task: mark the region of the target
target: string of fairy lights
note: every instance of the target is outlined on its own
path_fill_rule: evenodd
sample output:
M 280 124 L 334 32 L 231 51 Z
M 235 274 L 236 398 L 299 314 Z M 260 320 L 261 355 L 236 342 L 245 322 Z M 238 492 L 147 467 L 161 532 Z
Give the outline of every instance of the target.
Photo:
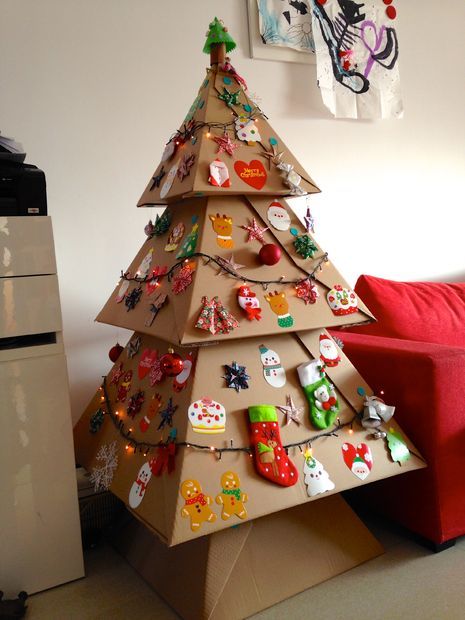
M 194 252 L 187 258 L 181 260 L 174 264 L 166 273 L 158 275 L 134 276 L 130 276 L 129 272 L 125 272 L 121 271 L 121 279 L 141 283 L 155 283 L 166 277 L 170 283 L 174 272 L 185 264 L 189 262 L 190 259 L 198 257 L 204 259 L 206 265 L 212 262 L 218 266 L 223 271 L 232 277 L 245 283 L 261 284 L 265 291 L 270 284 L 299 284 L 310 280 L 315 279 L 317 273 L 322 270 L 324 264 L 329 262 L 328 253 L 323 254 L 318 260 L 315 266 L 312 270 L 306 277 L 297 279 L 287 279 L 282 275 L 279 279 L 267 280 L 260 280 L 251 278 L 239 273 L 218 257 L 209 255 L 201 252 Z
M 106 377 L 103 377 L 103 381 L 100 389 L 103 393 L 101 400 L 105 402 L 106 412 L 104 414 L 109 416 L 117 431 L 126 443 L 125 447 L 127 452 L 132 449 L 134 454 L 137 452 L 143 453 L 146 457 L 150 451 L 167 445 L 171 443 L 177 447 L 183 447 L 205 452 L 213 453 L 220 461 L 223 453 L 240 452 L 246 453 L 253 458 L 253 446 L 235 446 L 232 439 L 229 440 L 229 446 L 222 447 L 218 447 L 171 439 L 165 441 L 161 440 L 157 442 L 141 441 L 135 438 L 132 434 L 132 428 L 126 428 L 125 424 L 118 413 L 113 410 L 106 386 Z M 351 435 L 353 432 L 353 425 L 356 420 L 360 418 L 360 414 L 355 414 L 348 422 L 342 422 L 338 417 L 332 429 L 307 437 L 302 440 L 282 445 L 287 454 L 290 448 L 298 448 L 302 452 L 302 446 L 311 447 L 314 442 L 327 437 L 339 437 L 338 432 L 344 428 L 348 428 Z

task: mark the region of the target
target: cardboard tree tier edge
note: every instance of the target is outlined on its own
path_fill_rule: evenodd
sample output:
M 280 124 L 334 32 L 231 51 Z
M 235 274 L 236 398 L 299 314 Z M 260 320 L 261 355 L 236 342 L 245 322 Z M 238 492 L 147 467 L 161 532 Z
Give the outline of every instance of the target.
M 313 427 L 308 415 L 308 405 L 296 371 L 297 365 L 318 357 L 321 329 L 300 333 L 280 334 L 226 342 L 219 346 L 183 348 L 174 346 L 174 352 L 193 361 L 192 373 L 181 391 L 173 390 L 174 378 L 167 377 L 150 388 L 150 375 L 143 361 L 155 351 L 159 357 L 168 351 L 168 343 L 147 334 L 137 334 L 142 338 L 139 352 L 131 358 L 127 346 L 106 379 L 110 410 L 102 399 L 102 389 L 98 390 L 75 427 L 76 460 L 91 473 L 103 465 L 98 459 L 99 450 L 116 442 L 117 465 L 109 489 L 129 507 L 131 494 L 142 488 L 137 480 L 146 486 L 140 504 L 131 512 L 170 546 L 277 511 L 380 479 L 424 467 L 414 446 L 404 437 L 408 446 L 415 454 L 401 467 L 390 458 L 385 440 L 375 440 L 356 422 L 350 427 L 343 427 L 332 436 L 315 439 L 322 431 Z M 219 457 L 211 448 L 250 448 L 248 406 L 266 403 L 275 405 L 282 445 L 308 441 L 314 457 L 322 464 L 335 488 L 310 497 L 304 469 L 306 445 L 289 449 L 289 457 L 297 469 L 298 482 L 290 487 L 280 486 L 261 477 L 254 466 L 254 458 L 245 450 L 225 452 Z M 325 369 L 336 389 L 340 405 L 339 419 L 343 425 L 364 408 L 360 387 L 369 396 L 373 392 L 340 349 L 338 366 Z M 191 530 L 189 518 L 182 514 L 185 502 L 180 493 L 180 485 L 187 480 L 198 481 L 204 495 L 211 498 L 210 508 L 215 515 L 214 522 L 205 521 L 198 530 Z M 228 471 L 234 472 L 248 498 L 244 505 L 248 516 L 243 520 L 234 515 L 226 519 L 222 518 L 222 507 L 215 500 L 222 493 L 221 476 Z M 190 416 L 191 404 L 206 397 L 224 406 L 226 419 L 217 424 L 224 430 L 201 433 Z M 373 456 L 373 467 L 366 479 L 358 479 L 343 460 L 342 445 L 347 443 L 368 445 Z M 177 448 L 174 472 L 147 476 L 148 464 L 158 457 L 158 447 L 166 441 L 173 426 L 177 429 L 176 441 L 188 443 Z M 262 345 L 279 356 L 286 380 L 284 385 L 276 387 L 265 381 L 262 350 Z M 244 365 L 250 378 L 249 387 L 238 392 L 225 384 L 225 365 L 234 362 Z M 297 407 L 303 407 L 301 422 L 286 424 L 286 417 L 278 407 L 285 404 L 289 394 Z M 140 412 L 132 418 L 127 413 L 129 397 L 141 390 L 146 398 Z M 166 408 L 170 398 L 176 407 L 171 424 L 159 429 L 161 419 L 160 410 Z M 95 432 L 91 432 L 91 420 L 100 407 L 106 410 L 101 427 Z M 150 406 L 157 393 L 161 399 L 161 407 L 151 419 Z M 132 376 L 127 387 L 127 398 L 122 403 L 120 389 L 132 370 Z M 115 369 L 124 373 L 118 382 L 112 383 Z M 400 430 L 394 418 L 388 427 Z M 205 449 L 195 449 L 192 445 L 202 445 Z M 141 443 L 135 450 L 133 440 Z

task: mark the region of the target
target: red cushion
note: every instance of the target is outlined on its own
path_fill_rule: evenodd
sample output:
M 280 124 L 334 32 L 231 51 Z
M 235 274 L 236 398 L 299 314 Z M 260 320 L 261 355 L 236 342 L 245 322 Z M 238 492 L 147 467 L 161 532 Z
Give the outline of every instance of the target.
M 379 321 L 368 325 L 352 327 L 349 331 L 366 334 L 456 346 L 465 346 L 465 283 L 405 282 L 398 282 L 361 274 L 356 284 L 355 291 Z

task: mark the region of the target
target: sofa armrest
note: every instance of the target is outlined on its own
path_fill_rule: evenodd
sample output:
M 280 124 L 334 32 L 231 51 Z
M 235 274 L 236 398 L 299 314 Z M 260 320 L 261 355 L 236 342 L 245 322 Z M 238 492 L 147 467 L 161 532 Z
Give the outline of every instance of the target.
M 436 449 L 438 440 L 452 442 L 458 441 L 463 442 L 465 429 L 465 407 L 463 403 L 463 396 L 465 392 L 465 348 L 436 344 L 342 332 L 338 331 L 336 335 L 344 342 L 344 352 L 377 394 L 384 392 L 382 396 L 387 403 L 396 406 L 396 419 L 429 463 L 437 461 Z

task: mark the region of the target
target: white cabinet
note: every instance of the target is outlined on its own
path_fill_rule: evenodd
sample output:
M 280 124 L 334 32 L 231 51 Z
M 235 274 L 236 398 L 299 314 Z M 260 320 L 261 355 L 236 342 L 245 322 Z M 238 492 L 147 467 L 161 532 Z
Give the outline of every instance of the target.
M 2 498 L 0 505 L 0 585 L 6 596 L 16 596 L 21 589 L 33 593 L 82 577 L 84 573 L 81 543 L 67 371 L 62 342 L 60 305 L 50 217 L 12 217 L 0 219 L 0 487 Z

